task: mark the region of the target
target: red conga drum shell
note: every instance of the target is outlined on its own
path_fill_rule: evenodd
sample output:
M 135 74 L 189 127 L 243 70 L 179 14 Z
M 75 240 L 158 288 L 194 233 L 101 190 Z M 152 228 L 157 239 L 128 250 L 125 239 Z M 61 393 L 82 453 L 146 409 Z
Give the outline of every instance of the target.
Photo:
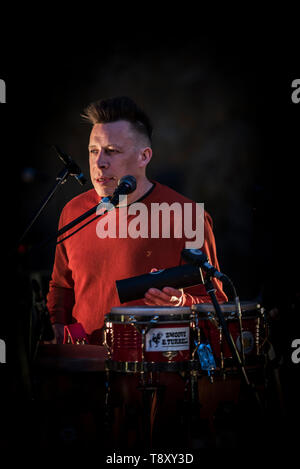
M 193 314 L 190 308 L 186 307 L 154 307 L 142 306 L 140 307 L 114 307 L 106 317 L 105 324 L 105 342 L 110 354 L 110 360 L 113 362 L 126 363 L 138 362 L 155 363 L 165 363 L 184 362 L 190 360 L 191 356 L 192 341 L 190 337 L 191 323 L 193 320 Z
M 195 314 L 197 324 L 200 329 L 201 342 L 209 343 L 212 349 L 215 359 L 220 360 L 222 355 L 224 359 L 232 358 L 230 349 L 226 340 L 219 326 L 219 322 L 212 303 L 193 305 L 192 308 Z M 261 347 L 265 333 L 264 321 L 262 309 L 256 302 L 241 302 L 243 340 L 245 357 L 255 357 L 261 354 Z M 221 310 L 227 323 L 228 329 L 238 350 L 241 351 L 241 343 L 239 322 L 234 303 L 220 304 Z

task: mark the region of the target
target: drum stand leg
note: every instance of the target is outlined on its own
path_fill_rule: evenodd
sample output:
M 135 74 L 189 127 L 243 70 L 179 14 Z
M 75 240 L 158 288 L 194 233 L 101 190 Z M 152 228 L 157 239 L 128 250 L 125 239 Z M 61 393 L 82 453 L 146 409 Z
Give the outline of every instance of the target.
M 138 389 L 142 394 L 142 444 L 146 450 L 147 449 L 152 448 L 152 436 L 157 404 L 157 393 L 158 387 L 153 384 L 153 372 L 146 370 L 145 356 L 146 338 L 146 333 L 149 327 L 145 326 L 147 327 L 142 327 L 139 331 L 142 335 L 142 356 L 140 377 L 140 381 Z
M 119 434 L 120 428 L 120 416 L 117 410 L 112 402 L 112 374 L 113 372 L 107 369 L 105 372 L 105 377 L 104 384 L 105 388 L 104 399 L 104 404 L 103 415 L 104 419 L 103 423 L 104 431 L 105 438 L 108 444 L 113 444 L 113 446 L 118 443 Z
M 193 438 L 194 434 L 197 429 L 197 423 L 200 417 L 200 405 L 198 391 L 198 375 L 197 371 L 194 370 L 190 372 L 190 394 L 189 413 L 190 413 L 189 417 L 190 423 L 189 421 L 190 427 L 190 438 Z
M 196 448 L 207 447 L 207 442 L 209 431 L 206 427 L 205 429 L 204 426 L 205 421 L 201 418 L 201 408 L 202 406 L 199 399 L 198 385 L 198 381 L 201 377 L 196 370 L 192 370 L 189 374 L 188 384 L 187 389 L 188 395 L 187 393 L 188 400 L 187 404 L 188 408 L 188 445 L 192 448 Z
M 111 414 L 110 395 L 110 373 L 107 369 L 105 372 L 105 393 L 104 412 L 104 426 L 106 429 L 110 427 L 111 421 Z
M 161 386 L 157 383 L 153 383 L 153 376 L 152 372 L 142 373 L 141 374 L 140 386 L 138 388 L 142 394 L 142 429 L 143 433 L 142 438 L 143 450 L 151 449 L 153 446 L 153 433 L 158 403 L 160 398 L 161 390 Z

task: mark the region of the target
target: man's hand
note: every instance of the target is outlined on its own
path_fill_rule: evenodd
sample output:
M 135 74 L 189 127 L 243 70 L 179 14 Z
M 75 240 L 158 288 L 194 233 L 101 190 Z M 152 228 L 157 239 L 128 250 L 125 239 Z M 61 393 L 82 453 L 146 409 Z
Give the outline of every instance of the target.
M 162 306 L 181 306 L 183 299 L 183 291 L 181 290 L 175 289 L 171 287 L 165 287 L 161 290 L 155 288 L 151 288 L 145 293 L 144 302 L 146 305 L 155 306 L 155 305 Z M 152 268 L 151 273 L 159 270 L 156 268 Z
M 145 294 L 144 301 L 146 305 L 155 306 L 155 305 L 160 306 L 179 306 L 182 304 L 183 296 L 183 291 L 170 287 L 165 287 L 161 290 L 154 288 L 150 288 Z

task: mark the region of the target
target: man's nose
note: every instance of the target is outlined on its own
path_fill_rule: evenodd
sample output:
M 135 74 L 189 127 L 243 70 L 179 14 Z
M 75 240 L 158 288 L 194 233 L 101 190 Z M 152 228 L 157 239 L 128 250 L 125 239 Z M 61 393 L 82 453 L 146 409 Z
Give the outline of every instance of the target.
M 96 161 L 96 164 L 98 168 L 106 168 L 110 165 L 109 164 L 108 160 L 107 155 L 106 155 L 104 150 L 101 150 L 99 153 L 98 157 Z

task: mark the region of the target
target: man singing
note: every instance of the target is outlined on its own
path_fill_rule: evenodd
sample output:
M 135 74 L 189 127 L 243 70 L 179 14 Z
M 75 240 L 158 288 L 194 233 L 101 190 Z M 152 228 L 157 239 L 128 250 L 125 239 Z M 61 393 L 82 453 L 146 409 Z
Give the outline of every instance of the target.
M 81 323 L 88 336 L 90 343 L 100 344 L 104 318 L 113 306 L 121 306 L 116 287 L 115 281 L 151 272 L 154 269 L 163 269 L 182 265 L 181 250 L 186 247 L 187 236 L 182 229 L 182 236 L 178 236 L 178 224 L 183 223 L 174 212 L 170 218 L 169 236 L 163 236 L 162 227 L 158 228 L 159 236 L 151 234 L 151 220 L 147 225 L 148 235 L 138 237 L 124 236 L 112 236 L 100 237 L 97 231 L 97 221 L 92 222 L 57 246 L 54 265 L 47 299 L 47 303 L 57 342 L 61 342 L 63 326 L 75 322 Z M 133 100 L 127 97 L 115 97 L 98 101 L 89 105 L 85 111 L 84 116 L 92 125 L 89 143 L 89 157 L 90 173 L 93 189 L 79 195 L 66 204 L 61 214 L 59 228 L 63 227 L 86 211 L 100 203 L 103 197 L 112 196 L 122 176 L 131 175 L 136 179 L 136 190 L 127 196 L 126 207 L 121 204 L 115 208 L 116 232 L 119 232 L 119 216 L 133 204 L 142 203 L 151 218 L 151 209 L 163 203 L 169 206 L 175 203 L 184 209 L 189 204 L 192 224 L 196 227 L 197 204 L 168 187 L 147 178 L 146 169 L 152 157 L 152 127 L 148 117 Z M 165 286 L 162 290 L 150 288 L 142 298 L 123 305 L 188 306 L 197 303 L 206 303 L 210 301 L 203 284 L 181 290 Z M 203 251 L 208 257 L 209 262 L 219 270 L 211 218 L 205 211 L 203 220 L 204 226 L 204 241 L 202 246 L 195 246 Z M 227 300 L 221 284 L 214 279 L 217 297 L 220 302 Z M 129 226 L 133 219 L 133 215 L 128 215 L 126 222 Z

